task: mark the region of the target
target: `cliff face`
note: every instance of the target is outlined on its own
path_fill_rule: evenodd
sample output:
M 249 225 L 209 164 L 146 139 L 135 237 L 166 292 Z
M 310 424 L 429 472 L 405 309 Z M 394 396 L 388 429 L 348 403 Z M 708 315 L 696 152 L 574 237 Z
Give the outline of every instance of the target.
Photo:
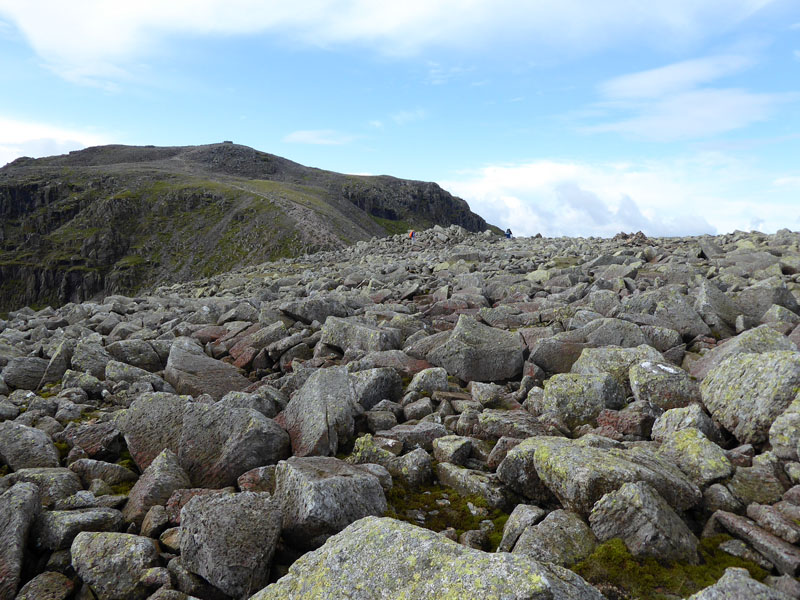
M 381 177 L 350 176 L 306 167 L 285 159 L 233 144 L 173 148 L 105 146 L 42 159 L 22 158 L 0 169 L 0 310 L 27 304 L 62 304 L 69 301 L 83 301 L 97 294 L 131 293 L 156 284 L 207 276 L 241 266 L 322 249 L 332 249 L 376 236 L 435 225 L 457 224 L 473 232 L 487 229 L 486 221 L 470 211 L 466 202 L 447 193 L 436 184 Z

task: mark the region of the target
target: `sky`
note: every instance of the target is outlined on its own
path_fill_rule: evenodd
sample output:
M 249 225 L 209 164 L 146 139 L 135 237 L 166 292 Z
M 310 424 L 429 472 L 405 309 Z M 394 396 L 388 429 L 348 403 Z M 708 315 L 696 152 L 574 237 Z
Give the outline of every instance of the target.
M 603 0 L 406 0 L 397 3 L 372 0 L 138 0 L 134 3 L 93 0 L 0 0 L 0 166 L 20 156 L 47 156 L 99 144 L 195 145 L 231 140 L 308 165 L 340 172 L 392 176 L 435 182 L 460 197 L 489 222 L 520 235 L 606 236 L 640 230 L 652 236 L 800 229 L 800 2 L 796 0 Z

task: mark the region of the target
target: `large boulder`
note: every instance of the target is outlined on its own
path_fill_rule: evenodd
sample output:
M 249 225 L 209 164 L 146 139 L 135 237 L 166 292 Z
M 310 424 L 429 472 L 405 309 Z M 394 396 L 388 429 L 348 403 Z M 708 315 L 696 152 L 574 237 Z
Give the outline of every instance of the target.
M 179 463 L 178 458 L 170 449 L 164 449 L 146 469 L 130 491 L 127 502 L 122 513 L 126 521 L 135 523 L 140 526 L 145 516 L 152 506 L 159 505 L 165 505 L 175 490 L 191 487 L 190 479 Z
M 698 541 L 687 526 L 663 498 L 648 483 L 640 482 L 626 483 L 616 491 L 607 494 L 594 504 L 589 519 L 592 530 L 599 540 L 604 541 L 620 537 L 634 556 L 652 556 L 660 560 L 672 561 L 685 560 L 694 563 L 698 561 L 697 547 Z
M 555 564 L 562 566 L 570 566 L 586 558 L 593 552 L 597 545 L 597 540 L 592 531 L 580 516 L 572 512 L 558 509 L 550 513 L 539 523 L 526 528 L 519 537 L 513 549 L 513 553 L 529 556 L 538 561 Z
M 59 456 L 58 451 L 50 438 L 45 432 L 38 429 L 10 421 L 0 422 L 0 458 L 13 470 L 38 467 L 59 467 Z
M 129 451 L 140 470 L 144 471 L 156 457 L 166 448 L 177 454 L 179 450 L 184 409 L 187 404 L 187 398 L 165 393 L 145 393 L 134 401 L 121 418 L 117 419 L 117 425 L 123 434 Z
M 180 543 L 182 564 L 190 571 L 199 575 L 229 596 L 242 599 L 263 587 L 269 580 L 272 558 L 279 538 L 282 517 L 278 503 L 266 493 L 243 492 L 238 494 L 217 494 L 193 497 L 181 510 L 181 528 Z
M 342 318 L 334 316 L 330 316 L 326 319 L 322 329 L 321 343 L 340 348 L 344 351 L 349 350 L 380 351 L 399 349 L 402 344 L 402 332 L 398 329 L 380 327 L 361 322 L 353 318 Z
M 487 553 L 457 544 L 436 533 L 388 518 L 367 517 L 358 521 L 327 541 L 320 549 L 306 554 L 293 564 L 287 575 L 254 596 L 250 600 L 283 600 L 290 598 L 317 600 L 403 598 L 409 600 L 426 600 L 432 598 L 456 598 L 466 600 L 483 600 L 487 598 L 506 598 L 513 600 L 602 600 L 603 596 L 580 577 L 561 567 L 539 563 L 529 558 L 505 553 Z
M 291 545 L 307 550 L 319 547 L 330 537 L 360 518 L 371 515 L 382 516 L 388 508 L 379 479 L 359 466 L 353 465 L 332 457 L 292 457 L 277 465 L 275 477 L 275 496 L 280 504 L 283 514 L 283 536 Z
M 518 333 L 506 331 L 481 324 L 471 316 L 461 315 L 449 338 L 427 355 L 427 360 L 437 366 L 445 368 L 448 373 L 466 381 L 499 381 L 512 378 L 522 373 L 524 341 Z
M 351 440 L 355 431 L 355 416 L 362 413 L 363 409 L 358 402 L 352 381 L 345 367 L 333 367 L 315 371 L 291 400 L 284 411 L 276 419 L 288 432 L 291 439 L 292 453 L 300 457 L 314 455 L 328 456 L 336 454 L 340 446 Z
M 216 400 L 220 400 L 225 394 L 231 391 L 240 391 L 251 385 L 250 381 L 239 373 L 238 369 L 232 365 L 207 356 L 200 345 L 192 338 L 180 337 L 175 339 L 172 345 L 164 374 L 166 381 L 171 384 L 178 393 L 196 396 L 205 393 L 209 395 Z
M 601 449 L 563 438 L 553 437 L 539 437 L 526 440 L 511 450 L 498 469 L 498 474 L 505 482 L 504 473 L 522 472 L 532 492 L 526 490 L 525 495 L 540 493 L 540 484 L 544 484 L 561 502 L 564 507 L 585 516 L 590 513 L 595 502 L 605 494 L 619 489 L 623 484 L 644 481 L 656 488 L 674 508 L 683 510 L 695 505 L 701 500 L 700 490 L 672 464 L 646 451 L 633 448 L 629 450 Z M 505 462 L 518 465 L 512 472 L 504 467 Z
M 32 536 L 37 547 L 49 550 L 57 550 L 69 548 L 76 536 L 82 531 L 118 531 L 123 523 L 122 513 L 112 508 L 98 507 L 69 510 L 43 511 L 37 519 L 32 532 Z
M 73 353 L 71 363 L 72 369 L 86 373 L 102 380 L 104 378 L 106 365 L 113 358 L 99 342 L 88 340 L 81 340 L 77 344 Z
M 99 600 L 144 600 L 151 593 L 141 580 L 142 576 L 148 569 L 159 566 L 160 560 L 158 543 L 153 539 L 124 533 L 102 532 L 81 532 L 75 538 L 70 549 L 74 569 L 84 582 L 88 584 Z
M 749 330 L 726 340 L 707 352 L 698 360 L 689 365 L 691 375 L 700 380 L 704 379 L 709 372 L 730 357 L 740 354 L 755 354 L 779 351 L 796 351 L 797 347 L 792 341 L 768 325 L 763 325 Z
M 794 399 L 800 386 L 800 353 L 785 351 L 757 354 L 738 354 L 729 358 L 709 373 L 701 385 L 701 392 L 704 403 L 715 419 L 742 443 L 761 444 L 767 440 L 769 429 L 777 417 L 785 411 Z
M 695 385 L 685 371 L 678 367 L 665 362 L 643 361 L 632 366 L 629 371 L 629 378 L 632 392 L 635 399 L 649 402 L 665 410 L 685 406 L 698 396 Z
M 27 540 L 30 529 L 41 509 L 38 487 L 32 483 L 22 482 L 15 485 L 0 496 L 0 600 L 12 600 L 15 596 L 20 582 L 20 578 Z
M 541 405 L 541 411 L 554 414 L 572 430 L 584 424 L 596 425 L 597 416 L 605 409 L 621 409 L 626 400 L 624 389 L 612 376 L 603 373 L 583 374 L 555 374 L 545 382 L 544 395 Z
M 158 371 L 162 369 L 164 365 L 159 354 L 149 341 L 138 339 L 126 339 L 109 344 L 105 350 L 118 361 L 152 372 Z
M 277 423 L 255 410 L 243 408 L 228 408 L 224 406 L 195 403 L 189 403 L 184 411 L 178 455 L 180 466 L 184 469 L 195 486 L 217 488 L 234 485 L 239 476 L 255 467 L 274 464 L 289 455 L 289 436 Z
M 10 360 L 6 366 L 2 368 L 2 373 L 3 379 L 8 386 L 15 389 L 33 390 L 37 389 L 50 361 L 36 357 L 17 357 Z
M 600 348 L 585 348 L 576 362 L 572 365 L 571 372 L 578 374 L 610 374 L 626 392 L 630 393 L 629 371 L 632 366 L 645 361 L 664 362 L 664 357 L 657 350 L 647 345 L 641 345 L 634 348 L 624 348 L 613 346 L 608 346 Z
M 698 487 L 703 488 L 716 481 L 729 477 L 733 472 L 733 466 L 723 450 L 716 444 L 708 439 L 702 432 L 695 428 L 687 428 L 676 431 L 665 437 L 659 450 L 659 454 L 676 464 Z
M 792 596 L 758 581 L 752 578 L 746 569 L 729 567 L 718 581 L 712 585 L 690 596 L 687 600 L 729 600 L 733 599 L 764 600 L 791 600 Z
M 56 502 L 71 496 L 82 489 L 82 482 L 79 476 L 69 468 L 53 467 L 45 467 L 43 468 L 32 468 L 20 469 L 6 476 L 2 481 L 11 485 L 22 482 L 29 482 L 34 484 L 38 487 L 42 505 L 49 508 Z

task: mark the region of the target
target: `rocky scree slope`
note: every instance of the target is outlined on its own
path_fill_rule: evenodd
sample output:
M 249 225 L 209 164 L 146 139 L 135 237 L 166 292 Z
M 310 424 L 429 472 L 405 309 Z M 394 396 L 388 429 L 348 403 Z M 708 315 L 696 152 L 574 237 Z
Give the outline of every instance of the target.
M 433 184 L 392 178 L 345 175 L 308 167 L 240 145 L 227 143 L 202 146 L 178 147 L 101 146 L 43 159 L 20 158 L 0 169 L 0 312 L 24 305 L 45 306 L 88 300 L 99 294 L 133 293 L 158 283 L 184 281 L 246 265 L 324 248 L 336 248 L 362 240 L 416 228 L 457 224 L 471 231 L 484 231 L 488 225 L 462 201 Z
M 220 599 L 459 598 L 469 599 L 800 598 L 800 307 L 800 235 L 785 230 L 773 235 L 740 232 L 718 237 L 653 239 L 621 235 L 614 239 L 503 239 L 453 226 L 424 230 L 414 242 L 400 235 L 161 288 L 142 296 L 12 311 L 0 329 L 0 599 L 83 598 L 138 600 Z

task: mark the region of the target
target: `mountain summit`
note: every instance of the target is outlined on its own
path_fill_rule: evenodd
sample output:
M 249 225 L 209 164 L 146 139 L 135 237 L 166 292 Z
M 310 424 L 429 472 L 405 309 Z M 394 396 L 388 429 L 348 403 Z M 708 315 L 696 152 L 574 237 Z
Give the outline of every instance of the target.
M 160 283 L 183 281 L 281 257 L 296 256 L 315 250 L 337 248 L 362 240 L 437 225 L 459 225 L 470 231 L 484 231 L 488 224 L 463 201 L 432 183 L 377 176 L 347 175 L 309 167 L 245 146 L 227 142 L 200 146 L 169 147 L 112 145 L 93 147 L 63 155 L 38 159 L 20 158 L 0 169 L 0 309 L 27 304 L 56 304 L 84 300 L 100 293 L 130 293 Z

